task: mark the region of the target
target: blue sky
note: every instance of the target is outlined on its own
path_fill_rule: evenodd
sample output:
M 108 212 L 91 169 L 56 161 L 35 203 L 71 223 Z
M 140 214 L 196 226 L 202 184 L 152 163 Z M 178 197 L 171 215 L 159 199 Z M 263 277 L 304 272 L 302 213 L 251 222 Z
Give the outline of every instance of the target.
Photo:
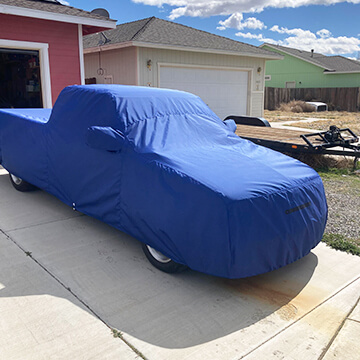
M 265 42 L 282 45 L 309 51 L 313 49 L 317 52 L 329 55 L 341 55 L 352 58 L 360 57 L 360 0 L 352 0 L 347 2 L 340 0 L 120 0 L 63 0 L 72 6 L 90 11 L 95 8 L 106 8 L 110 13 L 111 18 L 118 20 L 118 23 L 124 23 L 152 16 L 179 23 L 226 37 L 258 46 Z

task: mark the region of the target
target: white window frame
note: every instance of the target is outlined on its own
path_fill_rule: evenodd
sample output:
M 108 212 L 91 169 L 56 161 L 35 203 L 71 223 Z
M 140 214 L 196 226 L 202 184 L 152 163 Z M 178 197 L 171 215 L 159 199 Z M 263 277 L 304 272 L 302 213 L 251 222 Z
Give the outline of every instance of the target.
M 80 69 L 81 85 L 84 85 L 85 83 L 85 71 L 84 62 L 83 35 L 83 29 L 81 24 L 78 24 L 78 33 L 79 49 L 79 53 Z
M 295 88 L 296 88 L 296 81 L 286 81 L 285 84 L 285 88 L 290 88 L 288 89 Z
M 0 39 L 0 47 L 5 48 L 21 50 L 32 50 L 39 51 L 40 67 L 40 72 L 42 95 L 43 108 L 51 108 L 52 106 L 51 84 L 50 71 L 49 55 L 48 51 L 49 45 L 48 43 L 40 43 L 34 42 L 20 41 Z

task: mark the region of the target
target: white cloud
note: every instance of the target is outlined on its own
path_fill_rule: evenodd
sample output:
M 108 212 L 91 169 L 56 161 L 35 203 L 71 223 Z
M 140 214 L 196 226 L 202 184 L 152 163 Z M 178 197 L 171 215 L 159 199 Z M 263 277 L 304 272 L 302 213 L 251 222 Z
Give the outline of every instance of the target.
M 259 41 L 260 42 L 264 42 L 272 44 L 276 44 L 276 41 L 272 39 L 263 37 L 263 34 L 254 34 L 247 32 L 248 33 L 238 32 L 234 35 L 247 39 L 255 39 Z
M 316 34 L 322 38 L 328 38 L 332 35 L 330 31 L 326 29 L 323 29 L 316 32 Z
M 251 18 L 247 18 L 244 23 L 244 28 L 255 29 L 262 29 L 267 28 L 263 22 L 253 17 L 249 17 Z
M 316 35 L 312 33 L 312 32 L 308 30 L 304 30 L 299 28 L 289 29 L 285 27 L 278 28 L 280 27 L 277 25 L 276 25 L 271 28 L 270 27 L 270 31 L 277 32 L 281 34 L 284 34 L 293 35 L 296 37 L 304 39 L 312 40 L 316 39 Z
M 346 2 L 355 4 L 359 4 L 360 0 L 132 0 L 133 2 L 156 6 L 160 7 L 164 5 L 168 5 L 174 7 L 169 17 L 173 20 L 181 16 L 204 17 L 219 15 L 229 15 L 237 13 L 241 13 L 260 12 L 269 7 L 276 8 L 295 8 L 308 5 L 328 5 Z
M 227 28 L 233 28 L 241 30 L 244 27 L 241 27 L 242 23 L 243 17 L 242 13 L 239 13 L 237 12 L 233 14 L 230 17 L 223 21 L 219 21 L 219 25 L 220 25 L 217 29 L 221 30 L 225 30 Z
M 244 22 L 243 19 L 243 15 L 240 13 L 235 13 L 230 16 L 230 17 L 223 21 L 219 21 L 220 26 L 216 28 L 220 30 L 224 30 L 227 28 L 234 28 L 239 30 L 243 30 L 244 28 L 255 29 L 262 29 L 266 28 L 265 24 L 261 21 L 253 17 L 247 18 Z
M 331 32 L 326 29 L 319 30 L 315 34 L 310 31 L 297 28 L 293 29 L 289 29 L 285 27 L 280 27 L 276 25 L 269 30 L 280 34 L 291 35 L 282 40 L 271 42 L 280 45 L 295 48 L 301 50 L 309 51 L 313 48 L 316 52 L 328 55 L 341 54 L 349 54 L 360 51 L 360 39 L 355 37 L 347 37 L 343 36 L 337 37 L 331 37 Z
M 247 32 L 248 33 L 239 32 L 235 34 L 237 36 L 249 39 L 256 39 L 262 42 L 264 41 L 264 38 L 262 34 L 254 34 Z

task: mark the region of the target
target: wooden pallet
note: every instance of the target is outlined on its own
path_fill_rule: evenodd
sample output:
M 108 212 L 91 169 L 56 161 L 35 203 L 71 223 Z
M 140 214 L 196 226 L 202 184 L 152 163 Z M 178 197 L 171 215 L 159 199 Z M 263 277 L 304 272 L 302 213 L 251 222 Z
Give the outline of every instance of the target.
M 247 125 L 243 125 L 237 124 L 236 134 L 239 136 L 250 140 L 254 142 L 269 141 L 285 143 L 290 145 L 307 146 L 301 136 L 305 132 L 297 130 L 283 129 L 269 127 L 253 126 Z M 313 144 L 317 144 L 321 145 L 322 141 L 315 140 Z

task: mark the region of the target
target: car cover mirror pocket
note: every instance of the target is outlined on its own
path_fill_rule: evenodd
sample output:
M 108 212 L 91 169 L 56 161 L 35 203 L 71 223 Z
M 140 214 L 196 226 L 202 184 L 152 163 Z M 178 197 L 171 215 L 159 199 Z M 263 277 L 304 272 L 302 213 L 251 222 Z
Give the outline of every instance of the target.
M 87 145 L 94 149 L 110 151 L 114 152 L 118 152 L 122 149 L 125 139 L 123 135 L 120 131 L 115 129 L 111 127 L 106 127 L 92 126 L 87 129 L 86 140 Z
M 229 120 L 224 120 L 225 125 L 227 126 L 229 130 L 235 133 L 237 126 L 234 120 L 232 119 L 227 119 Z

